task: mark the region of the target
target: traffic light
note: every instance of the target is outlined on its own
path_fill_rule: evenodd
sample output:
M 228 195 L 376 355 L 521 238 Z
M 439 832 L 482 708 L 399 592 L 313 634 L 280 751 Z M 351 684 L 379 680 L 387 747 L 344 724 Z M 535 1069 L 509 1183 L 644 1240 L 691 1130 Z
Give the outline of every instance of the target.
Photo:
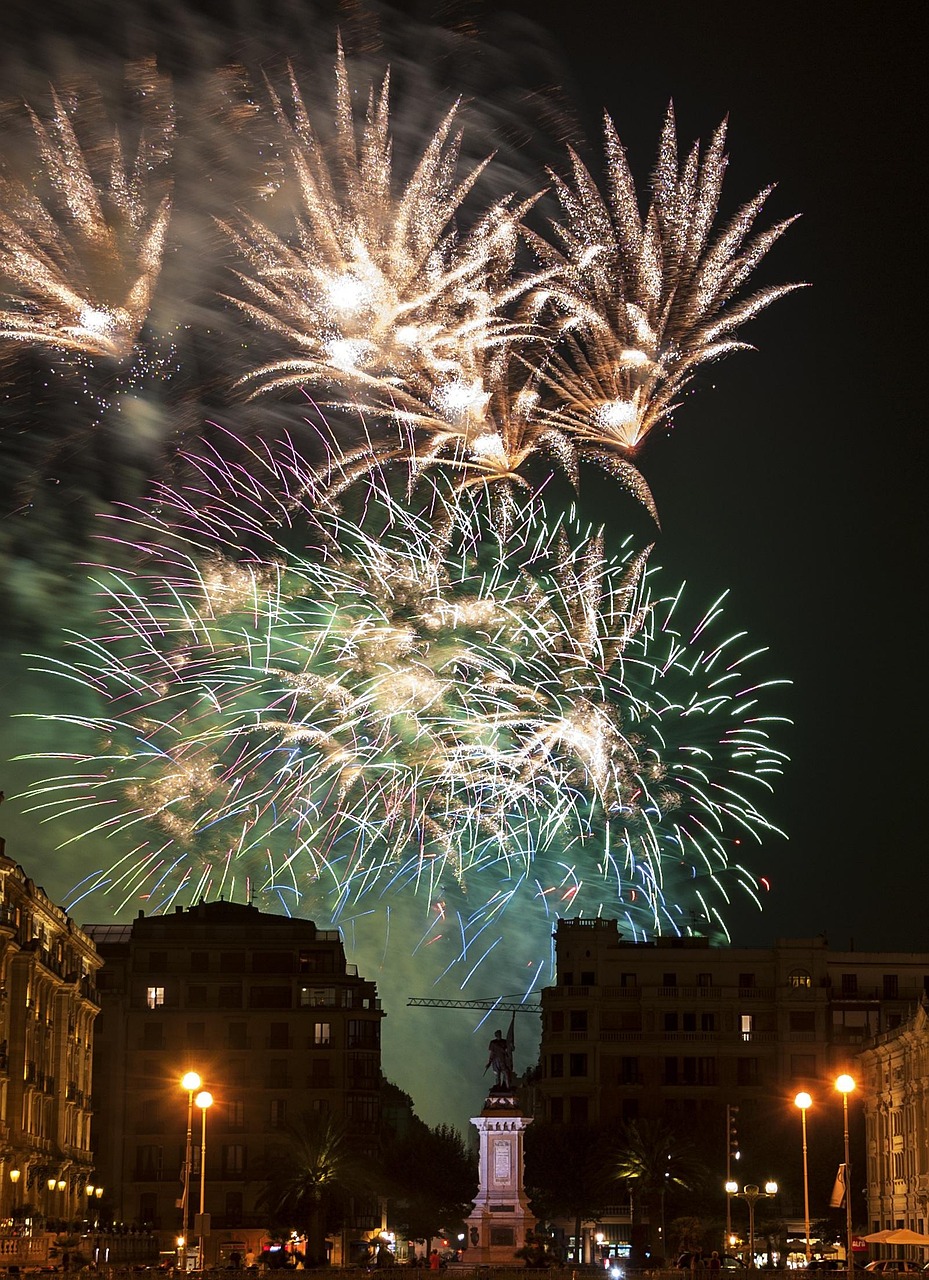
M 727 1110 L 728 1154 L 729 1160 L 738 1160 L 740 1156 L 739 1144 L 736 1118 L 739 1110 L 738 1106 L 728 1105 Z

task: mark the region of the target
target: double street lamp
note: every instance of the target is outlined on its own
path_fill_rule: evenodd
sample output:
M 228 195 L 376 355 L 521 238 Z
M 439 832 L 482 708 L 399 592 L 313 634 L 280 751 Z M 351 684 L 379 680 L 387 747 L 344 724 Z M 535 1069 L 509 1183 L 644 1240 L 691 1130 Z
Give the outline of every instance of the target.
M 189 1071 L 181 1078 L 181 1085 L 188 1095 L 183 1191 L 182 1196 L 182 1232 L 178 1242 L 179 1248 L 179 1258 L 182 1274 L 186 1273 L 187 1269 L 190 1187 L 192 1156 L 192 1123 L 194 1095 L 201 1088 L 202 1080 L 197 1072 Z
M 731 1181 L 726 1182 L 725 1189 L 729 1197 L 741 1199 L 747 1203 L 749 1212 L 749 1256 L 747 1264 L 749 1268 L 755 1268 L 755 1207 L 758 1200 L 772 1198 L 776 1195 L 778 1188 L 776 1182 L 769 1180 L 765 1185 L 764 1192 L 756 1184 L 746 1184 L 740 1192 L 737 1182 Z

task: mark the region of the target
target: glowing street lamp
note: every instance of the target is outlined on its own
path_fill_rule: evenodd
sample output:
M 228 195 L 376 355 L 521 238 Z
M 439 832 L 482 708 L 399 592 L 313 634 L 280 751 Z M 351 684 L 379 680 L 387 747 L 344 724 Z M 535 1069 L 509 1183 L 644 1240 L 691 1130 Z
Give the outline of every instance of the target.
M 807 1138 L 806 1117 L 806 1112 L 813 1102 L 809 1093 L 802 1091 L 796 1095 L 794 1100 L 796 1107 L 800 1110 L 801 1118 L 803 1173 L 805 1221 L 806 1257 L 808 1268 L 812 1258 L 810 1223 Z
M 182 1231 L 178 1241 L 182 1274 L 187 1272 L 187 1243 L 188 1239 L 190 1184 L 192 1149 L 192 1120 L 194 1093 L 201 1088 L 202 1081 L 200 1075 L 191 1070 L 183 1076 L 180 1083 L 183 1089 L 187 1091 L 188 1096 L 184 1175 L 182 1202 Z
M 848 1280 L 854 1280 L 853 1242 L 849 1143 L 848 1094 L 856 1089 L 856 1082 L 850 1075 L 842 1073 L 835 1081 L 835 1087 L 842 1094 L 843 1100 L 844 1169 L 844 1189 L 846 1208 L 846 1230 L 847 1270 Z
M 765 1185 L 764 1192 L 756 1184 L 746 1184 L 740 1192 L 737 1184 L 733 1181 L 729 1181 L 724 1185 L 728 1196 L 744 1200 L 748 1204 L 749 1214 L 749 1258 L 747 1264 L 748 1268 L 755 1268 L 755 1206 L 758 1200 L 772 1198 L 776 1195 L 778 1187 L 776 1182 L 769 1180 Z
M 206 1130 L 207 1110 L 213 1103 L 213 1095 L 207 1091 L 199 1092 L 194 1100 L 196 1105 L 201 1111 L 202 1122 L 201 1131 L 200 1186 L 199 1217 L 199 1229 L 198 1233 L 199 1241 L 199 1270 L 204 1270 L 204 1236 L 205 1190 L 206 1146 Z

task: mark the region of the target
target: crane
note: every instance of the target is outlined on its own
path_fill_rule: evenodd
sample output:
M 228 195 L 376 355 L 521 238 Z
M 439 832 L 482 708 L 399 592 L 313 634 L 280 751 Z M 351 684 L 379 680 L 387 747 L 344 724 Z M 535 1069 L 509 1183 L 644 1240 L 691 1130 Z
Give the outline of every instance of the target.
M 541 1004 L 531 1004 L 523 1002 L 509 1001 L 504 998 L 462 1000 L 409 997 L 407 1001 L 407 1007 L 457 1008 L 472 1009 L 481 1009 L 491 1011 L 532 1012 L 537 1013 L 541 1012 Z

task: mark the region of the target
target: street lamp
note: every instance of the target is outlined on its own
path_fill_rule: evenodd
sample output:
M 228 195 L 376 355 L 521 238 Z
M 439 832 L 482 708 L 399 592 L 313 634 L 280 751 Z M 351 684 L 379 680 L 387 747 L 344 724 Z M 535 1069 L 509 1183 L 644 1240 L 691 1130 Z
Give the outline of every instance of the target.
M 809 1093 L 802 1091 L 796 1095 L 794 1100 L 796 1107 L 800 1110 L 801 1118 L 803 1173 L 805 1221 L 806 1251 L 806 1259 L 808 1268 L 812 1259 L 810 1224 L 807 1138 L 806 1117 L 806 1112 L 813 1102 Z
M 848 1280 L 854 1280 L 853 1243 L 849 1142 L 848 1094 L 856 1089 L 856 1082 L 850 1075 L 842 1073 L 835 1081 L 835 1087 L 842 1094 L 843 1100 L 844 1169 L 844 1189 L 846 1208 L 846 1230 L 847 1270 Z
M 189 1071 L 181 1078 L 181 1085 L 188 1095 L 187 1119 L 182 1207 L 182 1231 L 179 1240 L 180 1261 L 182 1273 L 187 1272 L 187 1250 L 189 1215 L 189 1203 L 192 1145 L 192 1117 L 194 1093 L 201 1088 L 202 1081 L 200 1075 L 193 1071 Z
M 213 1102 L 213 1095 L 207 1091 L 199 1092 L 194 1100 L 201 1113 L 202 1120 L 201 1131 L 200 1185 L 199 1218 L 199 1252 L 198 1259 L 201 1272 L 204 1268 L 204 1234 L 206 1146 L 206 1129 L 207 1111 Z
M 16 1214 L 17 1190 L 17 1185 L 21 1176 L 21 1170 L 17 1167 L 9 1169 L 9 1177 L 12 1184 L 12 1193 L 11 1216 L 15 1218 Z
M 724 1185 L 728 1196 L 744 1200 L 748 1205 L 749 1213 L 749 1259 L 747 1265 L 750 1269 L 755 1267 L 755 1206 L 758 1200 L 772 1198 L 776 1195 L 778 1188 L 776 1182 L 769 1180 L 765 1185 L 764 1192 L 755 1184 L 746 1184 L 740 1192 L 737 1183 L 730 1181 Z

